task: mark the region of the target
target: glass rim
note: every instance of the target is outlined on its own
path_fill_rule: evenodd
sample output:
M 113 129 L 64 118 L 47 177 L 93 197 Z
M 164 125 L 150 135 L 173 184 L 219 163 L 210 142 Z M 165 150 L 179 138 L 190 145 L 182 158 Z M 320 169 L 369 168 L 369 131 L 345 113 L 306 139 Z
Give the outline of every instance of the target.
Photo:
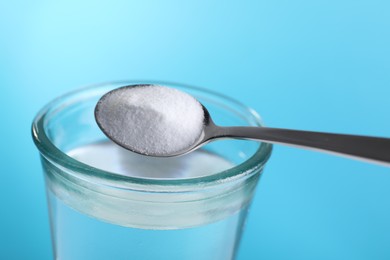
M 246 120 L 250 116 L 256 126 L 263 126 L 261 119 L 256 111 L 244 105 L 240 102 L 230 97 L 214 91 L 207 89 L 174 82 L 141 80 L 135 81 L 114 81 L 90 85 L 71 91 L 54 99 L 41 109 L 34 118 L 32 125 L 32 134 L 34 142 L 43 157 L 59 167 L 68 169 L 74 177 L 85 180 L 90 183 L 96 183 L 114 188 L 125 189 L 134 187 L 134 185 L 141 186 L 156 186 L 160 188 L 170 186 L 206 186 L 225 183 L 229 183 L 235 180 L 249 177 L 258 170 L 262 169 L 270 157 L 272 149 L 272 144 L 261 142 L 255 153 L 243 162 L 223 171 L 214 174 L 192 178 L 182 179 L 151 179 L 121 175 L 116 173 L 103 170 L 83 163 L 71 157 L 54 145 L 48 136 L 45 130 L 45 122 L 46 118 L 54 110 L 51 110 L 66 100 L 71 100 L 71 98 L 84 93 L 85 94 L 95 89 L 103 88 L 112 85 L 123 86 L 137 84 L 152 84 L 172 86 L 187 89 L 191 89 L 220 98 L 237 106 L 245 113 Z

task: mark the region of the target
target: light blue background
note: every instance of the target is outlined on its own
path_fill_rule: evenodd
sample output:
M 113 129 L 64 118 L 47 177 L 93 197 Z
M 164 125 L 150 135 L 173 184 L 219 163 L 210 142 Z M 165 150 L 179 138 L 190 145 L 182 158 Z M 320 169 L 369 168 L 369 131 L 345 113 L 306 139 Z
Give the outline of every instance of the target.
M 383 136 L 390 136 L 390 1 L 365 0 L 273 1 L 142 1 L 17 1 L 0 1 L 0 108 L 1 122 L 0 259 L 51 259 L 50 239 L 43 180 L 38 155 L 30 137 L 30 124 L 36 112 L 52 98 L 83 85 L 122 79 L 146 79 L 181 82 L 216 90 L 236 98 L 259 111 L 268 126 Z M 239 259 L 390 259 L 390 168 L 334 157 L 329 155 L 277 146 L 259 185 L 242 243 Z

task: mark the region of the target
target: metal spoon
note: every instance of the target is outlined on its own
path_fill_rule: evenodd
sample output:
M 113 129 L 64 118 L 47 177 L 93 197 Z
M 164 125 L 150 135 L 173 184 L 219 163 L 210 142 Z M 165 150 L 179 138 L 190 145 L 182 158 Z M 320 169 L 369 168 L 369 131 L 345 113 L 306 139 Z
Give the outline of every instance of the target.
M 282 144 L 304 148 L 318 150 L 354 158 L 378 163 L 390 166 L 390 138 L 373 137 L 341 134 L 315 132 L 263 127 L 224 127 L 218 126 L 213 122 L 207 109 L 202 105 L 204 113 L 204 119 L 203 130 L 198 140 L 190 146 L 185 149 L 169 154 L 144 154 L 149 156 L 166 157 L 179 156 L 190 152 L 198 148 L 211 141 L 224 138 L 245 139 L 260 141 L 268 143 Z M 142 151 L 138 151 L 118 140 L 115 136 L 111 136 L 103 124 L 99 113 L 101 102 L 99 102 L 95 109 L 95 117 L 98 124 L 107 137 L 119 145 L 136 153 L 143 154 Z

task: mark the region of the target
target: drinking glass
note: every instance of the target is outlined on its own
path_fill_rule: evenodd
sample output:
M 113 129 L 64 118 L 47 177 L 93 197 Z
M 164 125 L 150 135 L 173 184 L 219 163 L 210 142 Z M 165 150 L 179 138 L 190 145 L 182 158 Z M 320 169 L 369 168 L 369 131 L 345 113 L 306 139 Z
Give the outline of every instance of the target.
M 174 177 L 175 165 L 186 168 L 180 164 L 185 158 L 178 157 L 174 167 L 166 167 L 164 159 L 156 164 L 155 159 L 142 156 L 134 157 L 130 163 L 134 166 L 147 166 L 148 172 L 155 172 L 154 176 L 124 175 L 114 171 L 108 171 L 94 164 L 85 163 L 72 156 L 70 151 L 95 144 L 108 143 L 107 139 L 97 126 L 94 117 L 94 107 L 101 96 L 111 90 L 122 86 L 136 84 L 140 82 L 116 82 L 87 87 L 57 98 L 40 111 L 33 122 L 32 131 L 34 141 L 39 150 L 45 179 L 49 211 L 54 258 L 63 260 L 136 259 L 193 259 L 212 260 L 235 259 L 246 216 L 259 178 L 270 155 L 272 146 L 268 144 L 250 141 L 236 140 L 223 140 L 206 145 L 202 150 L 210 164 L 205 164 L 201 161 L 190 164 L 196 168 L 219 163 L 223 160 L 231 165 L 222 171 L 199 173 L 195 176 Z M 204 89 L 171 83 L 148 82 L 177 88 L 192 95 L 208 108 L 215 122 L 222 125 L 261 126 L 260 118 L 253 110 L 226 96 Z M 105 158 L 93 158 L 98 163 L 109 164 L 111 154 L 107 153 Z M 89 149 L 90 155 L 93 157 L 93 149 Z

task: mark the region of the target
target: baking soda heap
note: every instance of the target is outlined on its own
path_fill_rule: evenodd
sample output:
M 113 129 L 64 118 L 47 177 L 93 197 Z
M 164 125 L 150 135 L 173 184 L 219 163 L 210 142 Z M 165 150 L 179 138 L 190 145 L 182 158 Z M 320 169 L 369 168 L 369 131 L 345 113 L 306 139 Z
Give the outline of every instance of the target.
M 141 85 L 120 88 L 112 91 L 103 96 L 100 100 L 96 109 L 95 114 L 99 125 L 108 137 L 118 144 L 126 148 L 143 154 L 161 156 L 174 154 L 192 146 L 200 137 L 203 128 L 204 114 L 202 106 L 196 99 L 189 95 L 176 89 L 161 86 L 151 85 Z

